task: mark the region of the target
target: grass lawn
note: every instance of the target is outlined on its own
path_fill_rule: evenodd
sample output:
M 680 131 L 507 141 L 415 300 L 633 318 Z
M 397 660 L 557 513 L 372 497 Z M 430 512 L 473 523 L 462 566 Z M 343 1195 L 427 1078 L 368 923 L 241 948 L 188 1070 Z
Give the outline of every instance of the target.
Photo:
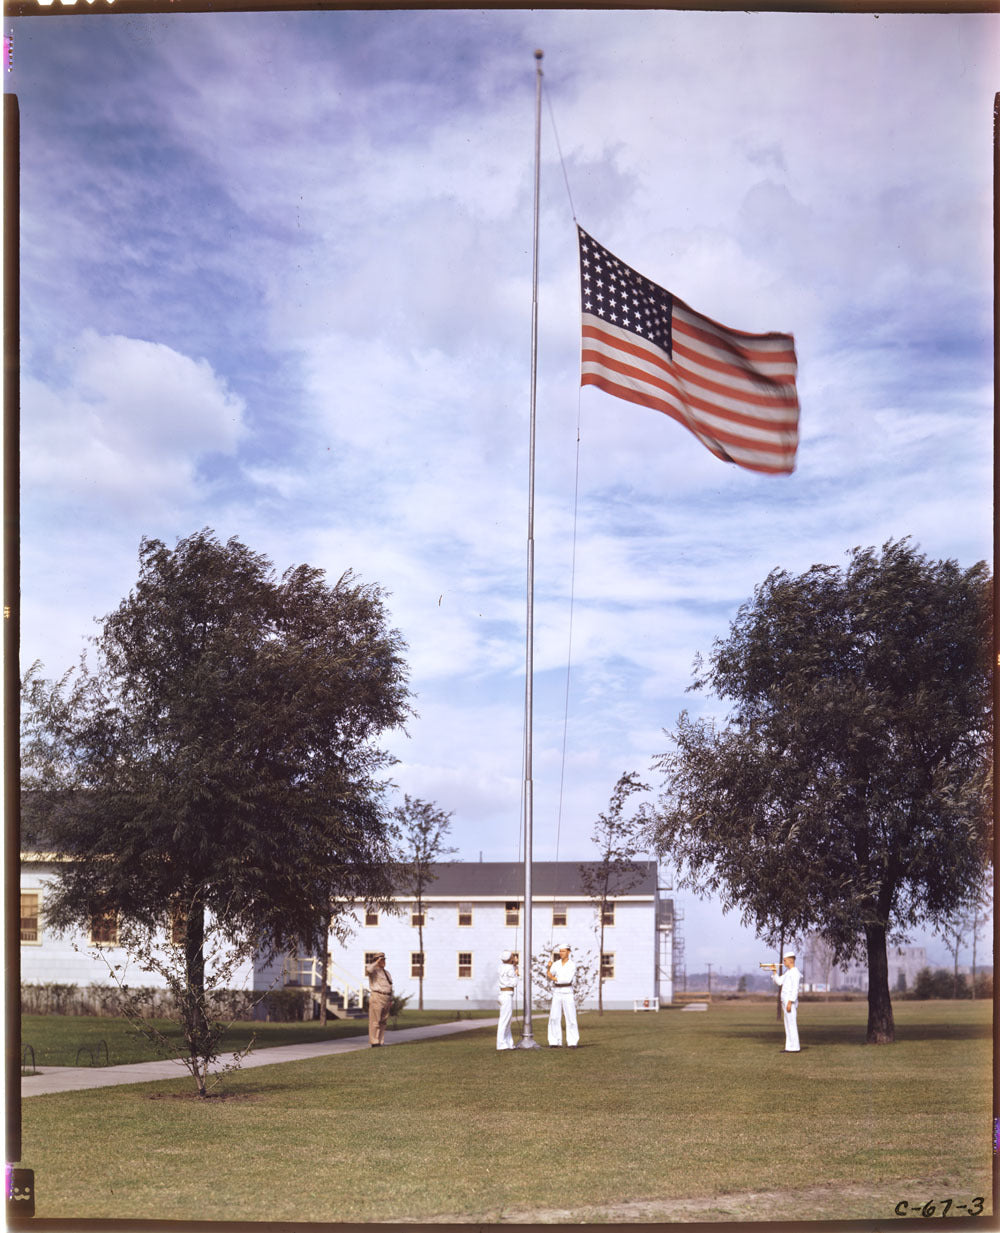
M 451 1037 L 246 1071 L 226 1081 L 223 1097 L 198 1101 L 183 1080 L 30 1098 L 23 1107 L 24 1166 L 35 1170 L 38 1218 L 356 1222 L 626 1222 L 860 1219 L 894 1221 L 896 1203 L 966 1203 L 982 1195 L 984 1215 L 991 1211 L 991 1003 L 906 1003 L 896 1006 L 897 1044 L 866 1047 L 864 1003 L 810 1003 L 800 1007 L 801 1055 L 784 1055 L 782 1033 L 771 1004 L 715 1004 L 706 1012 L 582 1014 L 580 1049 L 496 1052 L 492 1027 Z M 536 1038 L 544 1042 L 544 1015 L 536 1020 Z
M 180 1028 L 175 1022 L 159 1019 L 150 1021 L 177 1047 L 170 1055 L 162 1053 L 124 1018 L 54 1015 L 24 1015 L 22 1021 L 22 1043 L 32 1045 L 36 1067 L 87 1065 L 98 1064 L 122 1065 L 182 1056 L 184 1051 Z M 223 1046 L 226 1051 L 242 1049 L 253 1036 L 255 1049 L 333 1039 L 367 1034 L 367 1019 L 331 1020 L 324 1028 L 317 1022 L 235 1022 L 227 1034 Z M 407 1010 L 399 1015 L 395 1025 L 402 1028 L 455 1020 L 456 1011 Z M 462 1018 L 476 1017 L 476 1012 L 463 1011 Z M 101 1041 L 107 1046 L 107 1063 L 103 1049 L 99 1048 Z M 82 1046 L 88 1047 L 92 1052 L 80 1052 Z M 492 1012 L 481 1011 L 484 1018 Z

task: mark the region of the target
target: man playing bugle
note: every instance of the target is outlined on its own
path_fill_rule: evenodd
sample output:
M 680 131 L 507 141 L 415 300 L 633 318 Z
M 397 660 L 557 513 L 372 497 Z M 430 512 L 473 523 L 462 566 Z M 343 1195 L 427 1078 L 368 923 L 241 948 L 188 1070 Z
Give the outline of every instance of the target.
M 799 1052 L 800 1048 L 797 1026 L 797 1006 L 801 975 L 800 971 L 795 967 L 795 954 L 789 952 L 783 955 L 784 972 L 779 976 L 779 965 L 772 963 L 760 963 L 760 968 L 771 971 L 773 981 L 779 986 L 781 999 L 785 1032 L 785 1052 Z

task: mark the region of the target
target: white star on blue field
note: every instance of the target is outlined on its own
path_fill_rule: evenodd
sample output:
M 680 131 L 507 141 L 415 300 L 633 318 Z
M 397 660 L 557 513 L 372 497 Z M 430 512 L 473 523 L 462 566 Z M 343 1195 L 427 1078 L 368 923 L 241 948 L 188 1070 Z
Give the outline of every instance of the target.
M 535 856 L 589 859 L 592 822 L 626 769 L 659 786 L 650 768 L 681 708 L 721 713 L 720 703 L 686 691 L 693 668 L 771 569 L 846 563 L 848 550 L 910 535 L 926 554 L 971 564 L 992 554 L 992 128 L 999 27 L 996 15 L 501 11 L 58 15 L 13 20 L 14 67 L 5 80 L 21 105 L 23 662 L 60 676 L 135 580 L 140 536 L 174 541 L 207 525 L 269 555 L 279 570 L 301 561 L 385 587 L 392 620 L 407 640 L 417 719 L 391 739 L 398 789 L 451 810 L 460 859 L 517 859 L 522 773 L 535 50 L 544 48 L 535 539 Z M 758 476 L 720 462 L 671 419 L 579 385 L 580 305 L 576 221 L 636 271 L 732 329 L 795 335 L 801 417 L 797 468 L 791 477 Z M 685 893 L 688 970 L 755 970 L 763 948 L 734 917 Z

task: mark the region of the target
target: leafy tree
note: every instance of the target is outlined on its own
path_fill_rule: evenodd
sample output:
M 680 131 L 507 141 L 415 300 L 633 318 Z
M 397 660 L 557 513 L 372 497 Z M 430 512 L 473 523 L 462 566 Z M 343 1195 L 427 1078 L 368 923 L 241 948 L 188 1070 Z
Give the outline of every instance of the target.
M 445 837 L 450 829 L 451 814 L 423 800 L 405 795 L 403 804 L 394 810 L 395 825 L 401 842 L 397 849 L 396 882 L 400 894 L 414 897 L 414 910 L 418 916 L 418 948 L 422 958 L 418 980 L 418 1009 L 423 1010 L 423 991 L 425 956 L 423 936 L 424 930 L 425 907 L 423 898 L 426 888 L 436 877 L 434 866 L 443 856 L 453 854 L 457 849 L 445 846 Z
M 598 982 L 600 969 L 600 957 L 591 950 L 572 952 L 572 960 L 575 966 L 575 976 L 573 984 L 573 993 L 575 1005 L 579 1010 Z M 546 950 L 533 955 L 531 963 L 531 982 L 533 1006 L 537 1005 L 543 1007 L 549 1004 L 553 993 L 552 983 L 548 976 L 548 969 L 553 957 L 553 950 Z
M 25 681 L 24 777 L 34 825 L 53 848 L 71 856 L 46 904 L 48 925 L 61 930 L 113 913 L 151 936 L 177 906 L 185 910 L 184 953 L 193 1038 L 204 1038 L 205 928 L 221 928 L 235 944 L 251 939 L 270 954 L 309 943 L 352 902 L 388 899 L 390 834 L 381 775 L 391 759 L 376 743 L 382 732 L 402 725 L 410 711 L 402 638 L 387 625 L 381 590 L 346 573 L 331 586 L 320 570 L 302 564 L 277 577 L 269 560 L 232 538 L 224 545 L 207 529 L 179 541 L 173 551 L 157 540 L 142 539 L 138 582 L 93 638 L 97 661 L 52 683 L 41 679 L 37 665 Z
M 814 983 L 821 983 L 829 995 L 832 972 L 834 965 L 834 949 L 822 935 L 813 933 L 807 937 L 804 944 L 804 962 L 809 965 L 811 978 Z
M 725 723 L 679 716 L 672 749 L 656 760 L 666 779 L 651 836 L 659 852 L 684 865 L 686 884 L 722 895 L 724 907 L 740 907 L 744 922 L 765 933 L 818 931 L 833 945 L 838 962 L 866 950 L 869 970 L 868 1041 L 892 1042 L 894 1027 L 888 983 L 887 941 L 922 922 L 942 919 L 984 883 L 991 847 L 989 796 L 990 694 L 990 576 L 984 563 L 963 570 L 953 561 L 929 561 L 904 540 L 876 549 L 853 549 L 847 570 L 817 564 L 798 578 L 776 569 L 740 609 L 727 638 L 718 640 L 695 684 L 734 704 Z
M 989 922 L 992 903 L 992 887 L 985 887 L 981 895 L 972 904 L 970 923 L 972 951 L 971 964 L 971 976 L 972 998 L 977 996 L 977 984 L 976 971 L 977 949 L 980 932 Z
M 242 1049 L 231 1051 L 229 1061 L 222 1061 L 224 1038 L 233 1025 L 234 1015 L 226 1012 L 225 993 L 231 993 L 235 976 L 254 960 L 254 946 L 249 942 L 234 947 L 223 931 L 214 929 L 209 921 L 203 941 L 206 979 L 200 989 L 189 983 L 184 948 L 170 944 L 169 935 L 155 936 L 148 929 L 125 922 L 121 926 L 118 945 L 141 972 L 159 975 L 168 994 L 166 1004 L 180 1022 L 187 1054 L 179 1060 L 192 1076 L 199 1095 L 206 1096 L 210 1087 L 237 1069 L 256 1041 L 253 1036 Z M 177 1042 L 161 1031 L 156 1021 L 144 1013 L 150 988 L 136 988 L 129 984 L 129 965 L 114 964 L 107 951 L 99 950 L 94 956 L 106 964 L 119 996 L 115 1000 L 115 1010 L 165 1058 L 174 1059 Z M 241 1000 L 241 1012 L 270 995 L 263 994 Z
M 918 1000 L 963 998 L 971 995 L 963 974 L 956 977 L 946 969 L 940 968 L 932 970 L 925 967 L 918 973 L 914 988 L 913 996 Z
M 971 922 L 965 912 L 964 906 L 935 923 L 935 930 L 944 943 L 953 961 L 953 997 L 959 997 L 959 984 L 960 980 L 959 965 L 960 952 L 967 940 Z
M 603 1016 L 603 994 L 604 972 L 600 957 L 604 955 L 605 925 L 608 905 L 615 895 L 623 895 L 644 877 L 644 871 L 636 867 L 635 859 L 646 847 L 642 829 L 643 817 L 641 810 L 627 817 L 625 811 L 629 797 L 650 790 L 633 771 L 621 774 L 612 793 L 608 810 L 599 814 L 591 836 L 600 853 L 600 861 L 580 864 L 580 881 L 585 894 L 594 901 L 597 909 L 597 929 L 599 940 L 598 987 L 598 1012 Z

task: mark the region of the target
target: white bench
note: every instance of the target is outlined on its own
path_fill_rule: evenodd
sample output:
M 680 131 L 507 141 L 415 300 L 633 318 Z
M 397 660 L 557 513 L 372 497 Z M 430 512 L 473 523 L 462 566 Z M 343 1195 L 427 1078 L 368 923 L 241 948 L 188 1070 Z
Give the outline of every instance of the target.
M 659 1007 L 659 1001 L 657 997 L 645 999 L 634 999 L 634 1012 L 643 1011 L 658 1011 Z

